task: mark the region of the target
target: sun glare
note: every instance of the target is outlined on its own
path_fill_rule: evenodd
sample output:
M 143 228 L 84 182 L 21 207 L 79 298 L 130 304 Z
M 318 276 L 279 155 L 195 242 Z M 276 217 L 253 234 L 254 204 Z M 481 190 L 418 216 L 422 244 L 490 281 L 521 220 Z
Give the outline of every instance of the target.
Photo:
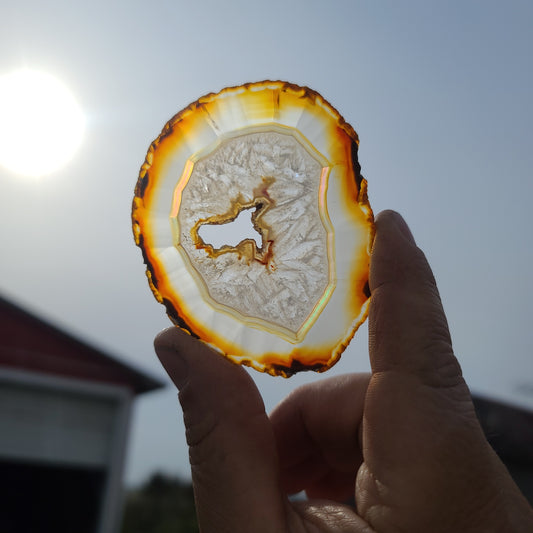
M 85 121 L 82 111 L 71 93 L 60 81 L 47 73 L 26 69 L 0 76 L 0 165 L 17 174 L 36 177 L 50 174 L 62 167 L 71 159 L 81 143 Z

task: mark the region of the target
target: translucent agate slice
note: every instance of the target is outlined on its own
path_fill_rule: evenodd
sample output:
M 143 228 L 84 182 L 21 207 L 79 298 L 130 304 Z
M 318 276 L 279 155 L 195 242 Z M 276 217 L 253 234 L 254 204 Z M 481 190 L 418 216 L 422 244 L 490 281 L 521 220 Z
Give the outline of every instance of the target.
M 369 257 L 373 236 L 373 216 L 367 197 L 367 185 L 357 161 L 358 137 L 352 127 L 317 92 L 287 83 L 266 81 L 226 89 L 199 99 L 173 117 L 150 147 L 135 189 L 132 217 L 135 240 L 143 252 L 149 284 L 157 300 L 164 304 L 172 322 L 209 344 L 231 360 L 271 374 L 289 376 L 300 370 L 328 370 L 338 359 L 367 314 Z M 249 212 L 256 238 L 246 237 L 237 243 L 213 244 L 203 238 L 208 228 L 232 223 L 245 211 Z

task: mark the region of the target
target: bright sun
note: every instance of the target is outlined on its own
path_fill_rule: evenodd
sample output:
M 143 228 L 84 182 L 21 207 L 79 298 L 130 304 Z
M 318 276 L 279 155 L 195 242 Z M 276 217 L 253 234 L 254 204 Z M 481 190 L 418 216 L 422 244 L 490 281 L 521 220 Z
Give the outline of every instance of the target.
M 52 76 L 43 72 L 24 69 L 0 77 L 0 165 L 18 174 L 30 176 L 41 176 L 49 174 L 65 165 L 72 157 L 81 143 L 85 120 L 81 110 L 71 93 L 62 83 Z

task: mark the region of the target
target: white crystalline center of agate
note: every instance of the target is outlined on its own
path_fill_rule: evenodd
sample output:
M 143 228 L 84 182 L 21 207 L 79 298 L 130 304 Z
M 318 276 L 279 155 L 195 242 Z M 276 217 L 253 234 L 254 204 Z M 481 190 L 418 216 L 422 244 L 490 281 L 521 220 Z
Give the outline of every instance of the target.
M 242 321 L 266 327 L 270 325 L 296 336 L 312 324 L 327 300 L 334 279 L 328 259 L 328 248 L 332 248 L 332 232 L 327 230 L 328 218 L 319 209 L 325 210 L 325 199 L 320 200 L 320 193 L 324 194 L 327 169 L 292 135 L 270 130 L 239 135 L 225 140 L 209 153 L 195 161 L 188 181 L 183 189 L 177 218 L 179 230 L 179 243 L 194 270 L 193 276 L 205 285 L 203 290 L 219 309 L 235 315 Z M 268 261 L 264 262 L 244 257 L 237 249 L 211 257 L 205 249 L 195 245 L 191 231 L 199 221 L 230 213 L 235 207 L 258 202 L 260 197 L 268 198 L 268 206 L 257 221 L 260 226 L 268 228 L 268 238 L 272 246 Z M 267 246 L 263 239 L 262 252 Z

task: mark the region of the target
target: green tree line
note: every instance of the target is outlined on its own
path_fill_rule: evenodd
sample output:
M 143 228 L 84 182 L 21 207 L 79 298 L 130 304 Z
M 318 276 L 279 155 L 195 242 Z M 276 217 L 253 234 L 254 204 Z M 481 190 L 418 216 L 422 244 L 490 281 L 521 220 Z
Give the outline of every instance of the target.
M 121 533 L 198 533 L 198 527 L 196 517 L 192 485 L 179 479 L 156 473 L 141 487 L 127 492 Z

